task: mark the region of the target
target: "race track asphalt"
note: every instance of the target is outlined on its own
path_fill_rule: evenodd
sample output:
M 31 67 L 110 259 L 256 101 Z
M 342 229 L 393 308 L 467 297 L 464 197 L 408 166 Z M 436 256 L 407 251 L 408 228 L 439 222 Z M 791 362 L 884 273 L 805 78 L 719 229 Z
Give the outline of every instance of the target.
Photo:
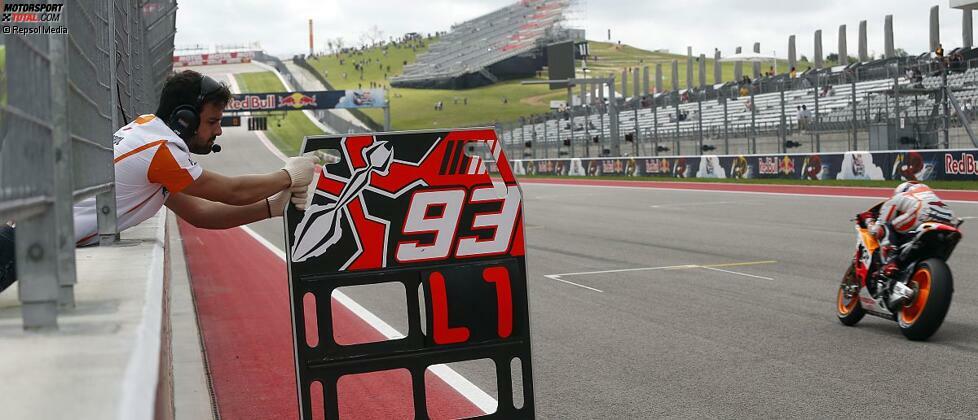
M 856 238 L 849 218 L 875 203 L 875 199 L 539 184 L 523 183 L 536 410 L 539 418 L 853 417 L 890 418 L 931 417 L 973 417 L 978 408 L 978 257 L 978 233 L 972 233 L 971 220 L 963 226 L 964 236 L 949 264 L 956 277 L 954 300 L 943 327 L 928 343 L 906 341 L 893 322 L 867 316 L 857 327 L 843 327 L 835 317 L 835 292 L 852 253 Z M 249 131 L 232 127 L 218 140 L 224 151 L 199 159 L 205 168 L 229 175 L 274 171 L 283 165 Z M 392 309 L 399 295 L 351 291 L 346 294 L 395 327 L 403 323 Z M 254 230 L 280 248 L 284 242 L 280 219 L 252 224 Z M 462 367 L 456 370 L 491 394 L 494 381 L 489 369 Z M 978 203 L 952 203 L 959 216 L 978 217 Z

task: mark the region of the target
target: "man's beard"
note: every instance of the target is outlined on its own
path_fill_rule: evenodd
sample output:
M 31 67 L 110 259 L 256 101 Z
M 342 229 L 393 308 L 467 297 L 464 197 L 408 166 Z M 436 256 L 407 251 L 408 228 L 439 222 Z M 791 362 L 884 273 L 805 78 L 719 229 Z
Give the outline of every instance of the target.
M 207 140 L 203 141 L 196 142 L 192 142 L 188 146 L 189 151 L 195 154 L 204 155 L 208 154 L 212 152 L 211 143 L 216 140 L 216 135 Z

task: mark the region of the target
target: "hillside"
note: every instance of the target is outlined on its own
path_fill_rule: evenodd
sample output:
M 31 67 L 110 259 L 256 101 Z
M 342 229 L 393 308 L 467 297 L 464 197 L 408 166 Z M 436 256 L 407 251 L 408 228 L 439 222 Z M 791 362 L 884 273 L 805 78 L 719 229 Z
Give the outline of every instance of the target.
M 424 39 L 415 47 L 388 47 L 385 54 L 383 48 L 373 48 L 353 54 L 334 54 L 310 60 L 313 67 L 325 74 L 329 82 L 337 89 L 371 88 L 371 84 L 389 88 L 393 128 L 399 130 L 490 125 L 496 122 L 512 122 L 523 116 L 548 112 L 550 100 L 566 100 L 566 90 L 549 90 L 546 85 L 522 85 L 516 80 L 478 88 L 462 90 L 390 88 L 387 80 L 400 72 L 405 63 L 413 62 L 416 56 L 426 50 L 432 39 Z M 588 76 L 606 76 L 612 72 L 620 79 L 621 71 L 627 68 L 650 66 L 650 84 L 654 84 L 654 65 L 663 63 L 665 89 L 671 89 L 671 60 L 679 60 L 679 78 L 681 87 L 686 83 L 686 57 L 682 55 L 653 52 L 625 45 L 590 41 L 590 55 L 597 58 L 588 61 Z M 724 80 L 733 80 L 735 63 L 722 63 Z M 713 59 L 707 59 L 707 83 L 713 83 Z M 368 115 L 376 121 L 382 121 L 382 110 L 366 110 Z M 358 62 L 365 62 L 362 81 L 354 65 Z M 786 61 L 778 60 L 779 72 L 787 71 Z M 744 63 L 744 74 L 751 74 L 751 64 Z M 435 104 L 440 101 L 445 105 L 442 111 L 435 110 Z M 577 61 L 579 75 L 583 62 Z M 617 89 L 621 90 L 621 81 L 617 79 Z M 800 69 L 806 68 L 808 63 L 802 63 Z M 698 69 L 694 69 L 694 77 L 698 77 Z

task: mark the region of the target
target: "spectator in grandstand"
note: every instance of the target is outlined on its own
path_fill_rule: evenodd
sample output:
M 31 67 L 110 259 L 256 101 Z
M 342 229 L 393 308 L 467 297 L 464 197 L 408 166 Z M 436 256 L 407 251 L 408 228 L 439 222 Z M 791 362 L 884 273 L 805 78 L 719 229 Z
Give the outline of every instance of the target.
M 670 123 L 675 123 L 677 120 L 676 116 L 672 113 L 669 113 L 668 115 L 668 119 Z
M 938 43 L 938 44 L 934 51 L 936 58 L 940 59 L 944 58 L 944 50 L 942 46 L 942 44 Z
M 792 78 L 796 78 L 797 76 L 797 72 L 796 67 L 791 67 L 790 71 L 789 72 L 789 77 Z
M 819 96 L 822 97 L 830 97 L 835 95 L 835 93 L 834 86 L 830 85 L 825 85 L 820 92 Z
M 812 115 L 811 111 L 807 108 L 807 105 L 802 105 L 802 115 L 803 119 L 805 122 L 806 127 L 808 126 L 812 119 Z
M 308 187 L 312 180 L 316 162 L 310 157 L 295 157 L 288 159 L 283 169 L 265 174 L 230 177 L 205 170 L 190 157 L 190 153 L 205 154 L 215 151 L 214 142 L 222 133 L 221 124 L 223 110 L 231 97 L 228 87 L 189 69 L 165 80 L 156 113 L 140 116 L 113 134 L 118 228 L 123 231 L 154 216 L 164 205 L 186 221 L 199 228 L 224 229 L 283 215 L 285 206 L 290 200 L 301 209 L 305 208 Z M 86 246 L 99 244 L 96 199 L 92 197 L 75 204 L 73 209 L 76 246 Z M 15 282 L 15 226 L 0 225 L 0 292 Z
M 914 85 L 914 87 L 919 88 L 923 88 L 923 76 L 919 68 L 915 67 L 912 71 L 912 75 L 911 80 Z
M 960 71 L 964 70 L 964 56 L 960 51 L 956 51 L 951 54 L 949 61 L 950 61 L 949 65 L 950 69 L 956 71 Z

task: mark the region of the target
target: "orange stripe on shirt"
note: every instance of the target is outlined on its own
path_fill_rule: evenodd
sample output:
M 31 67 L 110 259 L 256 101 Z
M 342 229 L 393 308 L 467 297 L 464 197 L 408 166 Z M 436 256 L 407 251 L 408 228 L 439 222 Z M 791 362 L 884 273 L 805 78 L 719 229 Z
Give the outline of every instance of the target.
M 119 156 L 114 159 L 114 163 L 117 163 L 126 158 L 147 149 L 166 143 L 166 140 L 159 140 L 154 142 L 148 143 L 134 149 Z
M 138 209 L 144 205 L 152 199 L 161 191 L 163 187 L 161 187 L 155 191 L 149 196 L 137 205 L 125 212 L 124 214 L 127 214 L 132 212 Z
M 171 193 L 178 193 L 195 181 L 188 170 L 180 166 L 170 151 L 168 146 L 162 145 L 155 153 L 148 169 L 147 177 L 150 182 L 160 184 L 166 187 Z
M 84 246 L 83 244 L 91 239 L 98 234 L 96 233 L 98 232 L 91 234 L 81 239 L 76 242 L 76 246 Z

